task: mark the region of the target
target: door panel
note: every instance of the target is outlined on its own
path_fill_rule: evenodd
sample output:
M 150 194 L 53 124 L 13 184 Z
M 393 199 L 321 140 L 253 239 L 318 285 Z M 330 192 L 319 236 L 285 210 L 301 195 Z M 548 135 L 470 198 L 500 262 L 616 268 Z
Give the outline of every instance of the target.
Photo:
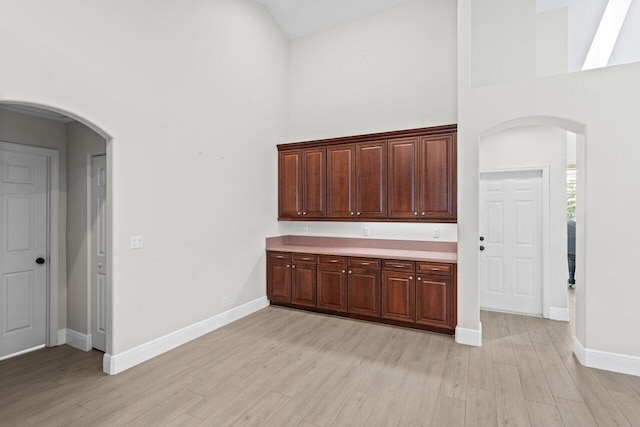
M 416 289 L 417 303 L 416 322 L 437 327 L 451 328 L 452 298 L 453 279 L 451 277 L 430 275 L 423 275 L 417 282 Z
M 421 218 L 455 218 L 455 175 L 456 171 L 455 158 L 455 148 L 453 135 L 448 135 L 444 137 L 422 137 L 420 140 L 418 170 L 418 202 Z
M 279 152 L 279 216 L 284 218 L 289 217 L 297 217 L 302 215 L 303 208 L 302 203 L 302 150 L 288 150 Z
M 493 174 L 483 174 L 480 183 L 480 233 L 485 239 L 482 245 L 486 248 L 480 255 L 480 299 L 481 307 L 491 309 L 538 315 L 542 315 L 542 178 L 541 171 L 522 171 Z
M 349 270 L 348 289 L 348 308 L 349 312 L 364 315 L 378 317 L 380 316 L 380 273 L 377 271 L 371 271 L 356 269 Z
M 383 271 L 382 288 L 382 317 L 392 319 L 411 322 L 415 321 L 415 290 L 414 273 L 408 273 Z
M 290 264 L 270 261 L 268 265 L 268 284 L 269 298 L 273 301 L 286 302 L 291 303 L 291 271 Z
M 9 355 L 45 344 L 46 338 L 46 304 L 48 260 L 47 253 L 47 162 L 45 157 L 37 154 L 18 153 L 9 149 L 1 149 L 0 154 L 0 238 L 1 244 L 0 253 L 0 357 Z M 45 260 L 45 264 L 37 264 L 36 259 L 41 257 Z
M 346 269 L 318 266 L 317 293 L 317 307 L 330 310 L 343 311 L 347 311 L 347 303 L 346 299 L 347 289 L 347 278 Z
M 316 305 L 316 284 L 317 274 L 315 265 L 295 264 L 295 268 L 292 268 L 292 303 L 306 306 L 315 307 Z
M 355 216 L 354 196 L 355 186 L 355 148 L 353 144 L 349 144 L 344 146 L 333 146 L 327 148 L 327 185 L 328 189 L 327 200 L 327 215 L 330 217 L 350 217 Z
M 418 138 L 405 138 L 407 139 L 391 140 L 388 143 L 389 166 L 388 177 L 388 183 L 389 187 L 388 200 L 389 218 L 417 218 L 416 196 L 417 186 L 417 162 Z
M 368 218 L 386 217 L 387 213 L 387 146 L 385 141 L 356 144 L 356 216 Z
M 106 155 L 92 157 L 92 205 L 91 220 L 92 230 L 91 247 L 92 255 L 90 260 L 91 264 L 92 283 L 91 294 L 92 305 L 91 312 L 92 346 L 100 351 L 106 351 L 106 322 L 107 290 L 107 174 Z
M 304 176 L 303 189 L 303 216 L 310 217 L 326 217 L 326 178 L 325 174 L 326 168 L 326 150 L 323 148 L 316 149 L 307 149 L 303 151 L 303 172 Z

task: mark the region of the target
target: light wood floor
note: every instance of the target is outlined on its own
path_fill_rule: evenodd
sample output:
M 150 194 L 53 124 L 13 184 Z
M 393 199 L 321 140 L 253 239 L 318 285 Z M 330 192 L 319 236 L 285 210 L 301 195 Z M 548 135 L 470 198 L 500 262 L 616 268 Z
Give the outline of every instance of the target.
M 451 337 L 278 308 L 270 307 L 114 377 L 101 374 L 102 354 L 96 351 L 85 353 L 66 346 L 49 348 L 0 363 L 0 426 L 33 425 L 124 425 L 361 426 L 530 426 L 640 426 L 640 378 L 585 368 L 572 356 L 569 324 L 521 316 L 483 312 L 484 347 L 474 348 L 455 344 Z

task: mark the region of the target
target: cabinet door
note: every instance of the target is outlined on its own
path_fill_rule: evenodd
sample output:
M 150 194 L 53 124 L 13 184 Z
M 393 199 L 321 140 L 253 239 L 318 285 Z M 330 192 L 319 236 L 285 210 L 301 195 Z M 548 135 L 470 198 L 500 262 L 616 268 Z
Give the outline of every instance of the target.
M 305 306 L 316 307 L 316 266 L 312 264 L 294 264 L 292 268 L 292 303 Z
M 419 151 L 418 173 L 419 179 L 418 194 L 420 214 L 420 218 L 431 219 L 456 219 L 456 159 L 454 134 L 450 134 L 442 136 L 421 137 Z
M 352 313 L 376 317 L 380 317 L 380 272 L 375 270 L 353 269 L 348 270 L 348 311 Z
M 307 149 L 303 150 L 303 197 L 303 216 L 313 218 L 326 217 L 326 152 L 325 148 L 316 148 L 314 149 Z
M 411 322 L 415 322 L 415 282 L 414 273 L 403 272 L 383 271 L 382 284 L 382 307 L 381 311 L 382 317 L 397 320 Z
M 278 261 L 274 261 L 268 260 L 267 282 L 268 296 L 271 301 L 280 302 L 284 302 L 291 303 L 291 265 L 287 263 Z
M 342 312 L 347 310 L 347 303 L 346 299 L 347 293 L 347 277 L 346 268 L 327 267 L 320 265 L 318 267 L 317 290 L 317 307 L 329 310 L 341 311 Z
M 303 209 L 302 198 L 303 180 L 302 171 L 303 167 L 302 158 L 302 150 L 286 150 L 279 153 L 279 216 L 281 218 L 294 218 L 302 216 Z
M 390 140 L 388 143 L 389 166 L 388 177 L 388 209 L 390 218 L 418 218 L 417 197 L 417 180 L 418 138 L 404 138 L 402 139 Z
M 332 217 L 349 218 L 355 216 L 354 196 L 355 186 L 355 148 L 353 144 L 332 146 L 327 148 L 327 216 Z
M 387 146 L 386 141 L 377 141 L 379 142 L 361 143 L 355 145 L 356 161 L 356 185 L 355 196 L 356 216 L 364 218 L 383 218 L 387 216 Z
M 427 275 L 422 275 L 418 277 L 416 288 L 417 299 L 416 310 L 416 319 L 417 323 L 444 328 L 452 328 L 453 277 L 449 276 Z

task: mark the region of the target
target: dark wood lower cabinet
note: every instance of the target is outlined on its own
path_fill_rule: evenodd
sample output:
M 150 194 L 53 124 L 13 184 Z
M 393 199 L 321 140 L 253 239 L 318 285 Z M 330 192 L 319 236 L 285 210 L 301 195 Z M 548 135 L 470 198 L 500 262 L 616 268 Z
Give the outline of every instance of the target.
M 276 252 L 269 251 L 267 257 L 267 295 L 273 304 L 353 317 L 360 319 L 450 334 L 454 333 L 457 319 L 456 286 L 456 264 L 405 261 L 401 260 L 375 259 Z
M 410 322 L 415 322 L 415 282 L 414 273 L 406 272 L 383 271 L 382 276 L 382 317 L 389 319 Z
M 318 267 L 317 294 L 317 307 L 322 309 L 333 310 L 340 312 L 347 312 L 347 277 L 346 268 L 338 266 L 325 266 L 321 265 Z
M 380 272 L 375 270 L 369 270 L 357 268 L 350 268 L 348 272 L 348 311 L 351 313 L 375 317 L 380 317 Z
M 291 303 L 311 307 L 316 307 L 316 277 L 317 269 L 315 264 L 301 264 L 297 263 L 293 265 L 291 272 L 292 276 L 292 296 Z

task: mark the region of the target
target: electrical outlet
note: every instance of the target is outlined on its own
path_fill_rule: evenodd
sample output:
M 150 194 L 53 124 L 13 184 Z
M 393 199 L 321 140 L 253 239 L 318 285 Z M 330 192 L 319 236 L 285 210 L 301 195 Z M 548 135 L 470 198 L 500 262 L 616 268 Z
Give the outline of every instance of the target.
M 130 236 L 130 248 L 133 249 L 139 249 L 143 248 L 143 236 Z
M 303 232 L 307 234 L 309 233 L 309 228 L 308 226 L 304 226 L 303 228 Z
M 370 228 L 368 227 L 363 227 L 363 235 L 365 236 L 369 236 L 370 234 Z
M 227 307 L 228 305 L 228 299 L 225 295 L 225 297 L 223 297 L 223 307 Z
M 440 233 L 438 228 L 434 228 L 433 233 L 433 238 L 438 238 L 440 237 Z

